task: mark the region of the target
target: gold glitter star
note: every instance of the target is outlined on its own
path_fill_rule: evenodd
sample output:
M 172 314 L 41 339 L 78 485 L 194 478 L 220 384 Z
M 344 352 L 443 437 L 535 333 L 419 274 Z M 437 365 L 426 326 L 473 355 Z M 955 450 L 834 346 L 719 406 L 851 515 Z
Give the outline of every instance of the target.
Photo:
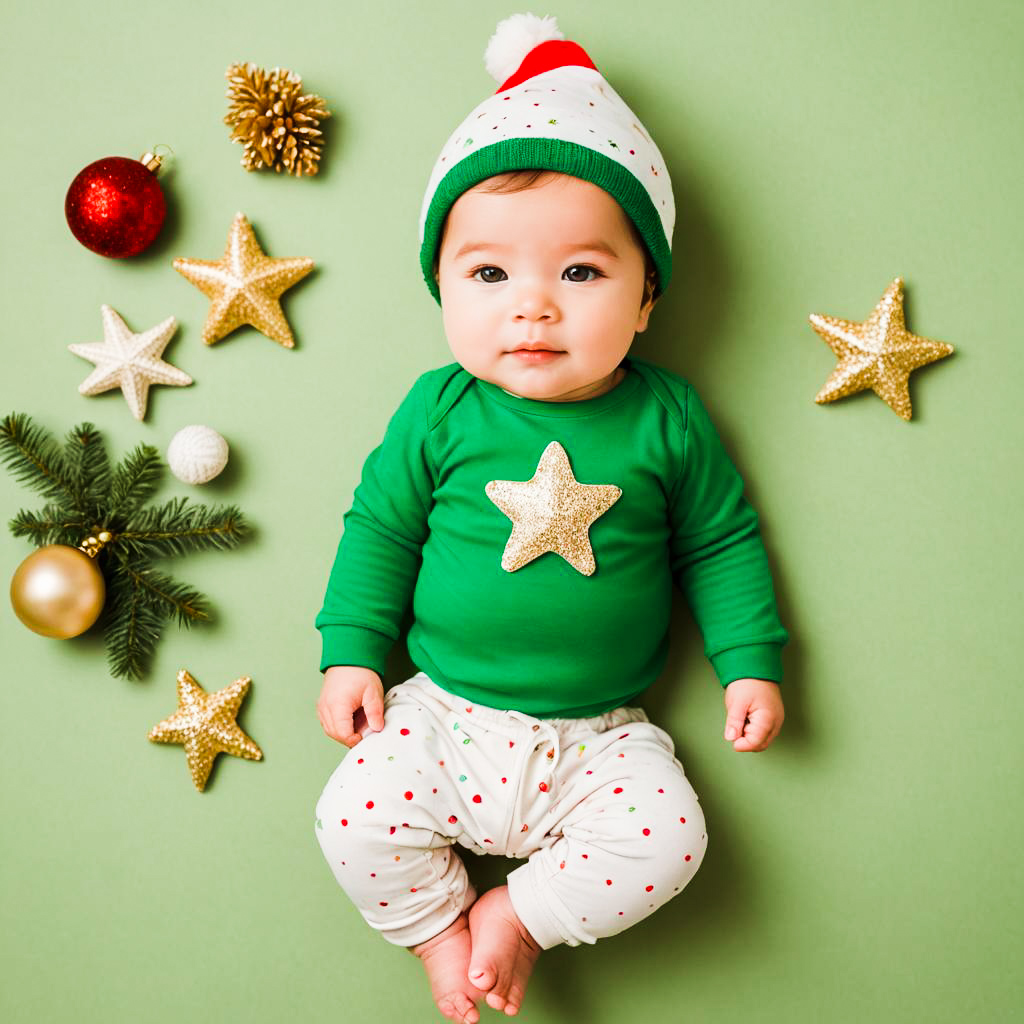
M 273 259 L 266 256 L 256 240 L 251 226 L 244 214 L 238 212 L 231 226 L 224 257 L 218 261 L 178 258 L 173 261 L 174 268 L 213 300 L 201 335 L 209 346 L 247 323 L 287 348 L 294 348 L 293 335 L 278 300 L 285 291 L 308 274 L 313 269 L 313 261 L 307 258 Z
M 181 743 L 185 748 L 188 767 L 195 785 L 200 792 L 204 789 L 215 758 L 220 752 L 254 760 L 262 759 L 262 751 L 237 725 L 235 718 L 251 683 L 251 677 L 241 677 L 222 690 L 208 695 L 186 669 L 178 671 L 178 710 L 151 730 L 148 738 L 154 742 Z
M 815 399 L 820 405 L 870 388 L 904 419 L 910 420 L 912 413 L 908 384 L 911 371 L 952 354 L 953 345 L 913 335 L 905 327 L 901 278 L 895 278 L 865 323 L 857 323 L 813 313 L 809 319 L 815 331 L 828 343 L 840 361 Z
M 149 387 L 152 383 L 185 386 L 194 382 L 190 376 L 160 358 L 176 329 L 176 318 L 172 317 L 139 334 L 132 333 L 117 312 L 106 304 L 101 307 L 104 342 L 68 345 L 70 351 L 94 363 L 97 367 L 78 388 L 80 394 L 91 396 L 119 387 L 135 418 L 142 421 L 146 411 Z
M 584 575 L 592 575 L 597 569 L 589 537 L 589 527 L 618 500 L 622 492 L 618 486 L 580 484 L 574 477 L 567 454 L 559 442 L 553 441 L 544 450 L 533 478 L 528 481 L 490 481 L 485 488 L 486 495 L 515 524 L 503 553 L 501 564 L 506 571 L 513 572 L 547 552 L 558 554 Z

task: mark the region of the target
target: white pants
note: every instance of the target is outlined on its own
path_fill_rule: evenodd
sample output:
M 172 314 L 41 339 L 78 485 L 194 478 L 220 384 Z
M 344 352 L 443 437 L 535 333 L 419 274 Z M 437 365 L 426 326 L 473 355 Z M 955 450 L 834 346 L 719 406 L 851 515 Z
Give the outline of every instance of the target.
M 507 876 L 510 900 L 522 923 L 541 947 L 587 944 L 622 931 L 649 915 L 688 884 L 704 856 L 707 840 L 703 815 L 667 733 L 649 722 L 642 708 L 624 707 L 586 719 L 542 719 L 474 704 L 445 691 L 421 673 L 385 693 L 385 729 L 365 736 L 332 774 L 317 804 L 316 836 L 336 879 L 370 925 L 395 944 L 412 947 L 448 927 L 477 898 L 453 843 L 477 853 L 528 859 Z

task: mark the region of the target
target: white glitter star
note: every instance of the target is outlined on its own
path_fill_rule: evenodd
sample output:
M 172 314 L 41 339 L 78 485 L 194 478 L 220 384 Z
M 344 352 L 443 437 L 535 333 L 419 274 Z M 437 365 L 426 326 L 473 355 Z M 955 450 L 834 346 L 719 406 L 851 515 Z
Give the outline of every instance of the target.
M 101 309 L 103 321 L 104 341 L 100 343 L 72 344 L 68 346 L 70 351 L 94 363 L 97 367 L 78 388 L 80 394 L 92 396 L 120 386 L 135 419 L 142 420 L 145 416 L 149 385 L 154 384 L 184 386 L 193 383 L 192 378 L 159 358 L 177 328 L 174 316 L 139 334 L 132 333 L 117 312 L 105 304 Z

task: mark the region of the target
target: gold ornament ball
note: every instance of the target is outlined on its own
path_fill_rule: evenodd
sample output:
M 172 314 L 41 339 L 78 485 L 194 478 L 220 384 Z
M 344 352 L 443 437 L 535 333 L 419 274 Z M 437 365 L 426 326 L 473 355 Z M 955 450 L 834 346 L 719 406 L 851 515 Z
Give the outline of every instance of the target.
M 99 617 L 105 598 L 104 578 L 94 560 L 79 549 L 64 545 L 50 545 L 41 548 L 26 558 L 17 569 L 12 579 L 10 591 L 12 605 L 17 617 L 31 630 L 46 637 L 69 638 L 83 634 Z

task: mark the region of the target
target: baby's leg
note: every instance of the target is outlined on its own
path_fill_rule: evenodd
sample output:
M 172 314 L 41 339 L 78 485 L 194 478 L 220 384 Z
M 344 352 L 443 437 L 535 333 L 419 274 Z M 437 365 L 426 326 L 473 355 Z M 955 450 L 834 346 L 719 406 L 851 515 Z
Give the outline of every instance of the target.
M 317 837 L 334 876 L 370 926 L 390 942 L 411 948 L 424 964 L 436 1004 L 444 1015 L 463 1024 L 474 1024 L 480 1018 L 474 1003 L 484 995 L 469 983 L 470 935 L 466 911 L 475 898 L 463 864 L 451 846 L 464 810 L 449 797 L 455 783 L 444 769 L 445 757 L 438 758 L 427 741 L 434 729 L 426 712 L 392 697 L 387 706 L 384 731 L 366 736 L 345 758 L 326 785 L 317 807 Z
M 551 809 L 541 828 L 558 839 L 533 853 L 528 862 L 508 875 L 509 896 L 517 915 L 542 950 L 563 942 L 574 945 L 619 933 L 652 913 L 684 888 L 702 862 L 707 840 L 703 815 L 694 792 L 677 761 L 671 739 L 664 731 L 644 720 L 578 738 L 579 757 L 565 749 L 553 777 Z
M 452 849 L 452 840 L 430 809 L 417 801 L 415 788 L 435 789 L 441 780 L 412 772 L 414 781 L 398 770 L 398 762 L 387 762 L 387 730 L 367 737 L 348 754 L 330 779 L 317 805 L 317 837 L 334 877 L 369 925 L 394 945 L 413 947 L 441 933 L 467 909 L 475 897 L 462 861 Z

